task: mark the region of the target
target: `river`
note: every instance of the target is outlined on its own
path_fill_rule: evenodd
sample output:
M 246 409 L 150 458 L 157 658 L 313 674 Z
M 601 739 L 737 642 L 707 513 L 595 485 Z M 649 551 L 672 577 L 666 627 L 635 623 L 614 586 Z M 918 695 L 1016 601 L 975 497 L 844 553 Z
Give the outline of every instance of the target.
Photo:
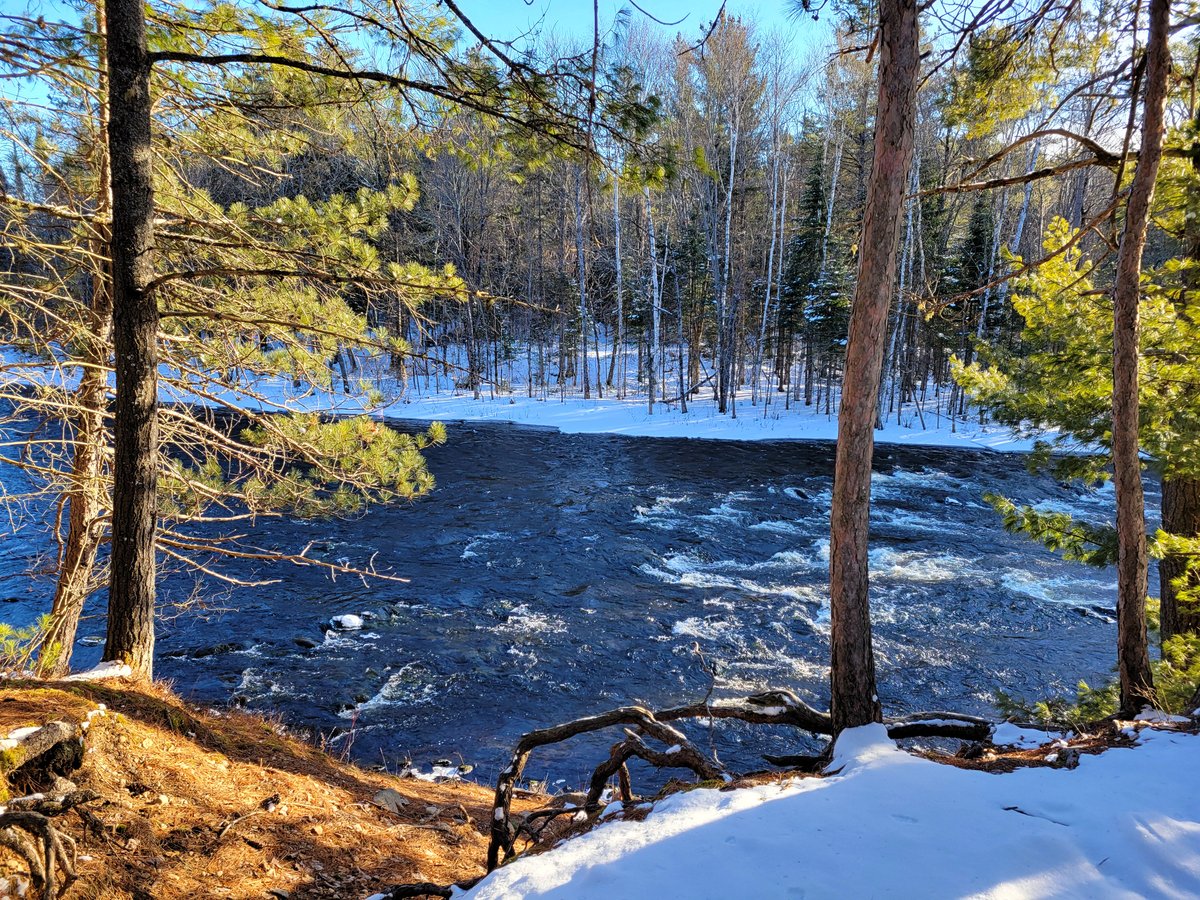
M 659 705 L 788 685 L 819 706 L 828 700 L 828 528 L 833 446 L 821 443 L 704 441 L 580 435 L 496 425 L 450 425 L 448 444 L 427 453 L 438 489 L 416 503 L 377 508 L 349 521 L 261 520 L 249 533 L 251 542 L 293 553 L 313 541 L 320 555 L 406 576 L 409 583 L 330 578 L 319 569 L 283 565 L 256 572 L 279 583 L 226 591 L 208 580 L 202 609 L 166 616 L 159 633 L 157 671 L 184 696 L 216 707 L 231 703 L 272 714 L 364 763 L 398 767 L 406 757 L 425 770 L 439 757 L 472 764 L 490 779 L 522 731 L 635 701 Z M 881 700 L 887 712 L 939 709 L 990 713 L 995 689 L 1034 698 L 1105 678 L 1114 656 L 1114 573 L 1067 563 L 1019 536 L 1008 535 L 980 495 L 992 489 L 1021 502 L 1110 518 L 1112 490 L 1087 491 L 1027 473 L 1022 456 L 880 445 L 876 452 L 871 533 L 872 605 Z M 32 589 L 20 575 L 45 548 L 43 535 L 29 527 L 0 537 L 0 574 L 8 621 L 28 620 L 46 600 L 46 582 Z M 761 752 L 794 753 L 814 744 L 784 729 L 700 726 L 693 733 L 734 769 L 755 769 Z M 536 756 L 529 775 L 564 784 L 579 784 L 613 738 L 605 737 Z M 98 660 L 102 617 L 85 620 L 75 658 L 78 667 Z M 164 600 L 177 603 L 197 593 L 193 575 L 174 572 L 161 581 Z M 330 617 L 350 613 L 365 618 L 360 631 L 327 628 Z M 227 571 L 244 578 L 256 573 L 239 564 Z M 1157 509 L 1157 484 L 1148 484 L 1148 501 Z

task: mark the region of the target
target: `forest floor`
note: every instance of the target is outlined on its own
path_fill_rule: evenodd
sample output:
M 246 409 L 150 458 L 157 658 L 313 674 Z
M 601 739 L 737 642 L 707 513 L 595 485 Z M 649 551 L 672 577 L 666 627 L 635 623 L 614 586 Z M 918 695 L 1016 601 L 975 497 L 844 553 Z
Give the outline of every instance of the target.
M 492 801 L 492 789 L 464 781 L 437 783 L 356 768 L 286 734 L 271 721 L 236 711 L 204 711 L 184 704 L 165 689 L 62 682 L 50 684 L 11 683 L 0 688 L 0 734 L 58 719 L 81 723 L 103 703 L 106 713 L 92 716 L 86 735 L 82 767 L 68 776 L 79 788 L 95 791 L 102 798 L 87 806 L 101 829 L 90 829 L 74 811 L 55 820 L 79 844 L 78 880 L 65 895 L 67 900 L 182 900 L 186 898 L 361 898 L 392 884 L 425 881 L 447 884 L 483 874 Z M 400 812 L 392 812 L 374 801 L 387 788 Z M 9 791 L 18 796 L 41 786 L 15 782 Z

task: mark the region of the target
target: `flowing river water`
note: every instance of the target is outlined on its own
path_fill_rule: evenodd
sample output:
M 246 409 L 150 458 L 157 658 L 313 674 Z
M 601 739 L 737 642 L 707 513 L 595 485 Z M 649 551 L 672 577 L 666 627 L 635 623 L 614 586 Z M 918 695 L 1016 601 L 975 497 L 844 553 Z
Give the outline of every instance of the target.
M 282 565 L 257 572 L 279 583 L 230 591 L 206 581 L 204 608 L 165 618 L 159 632 L 157 672 L 185 696 L 215 706 L 233 703 L 280 716 L 287 725 L 329 737 L 333 750 L 393 769 L 408 757 L 425 770 L 438 757 L 471 764 L 490 780 L 521 732 L 634 701 L 663 705 L 700 699 L 714 686 L 717 697 L 788 685 L 818 706 L 827 703 L 828 618 L 827 577 L 832 445 L 806 442 L 730 442 L 573 435 L 510 426 L 450 425 L 448 445 L 428 452 L 438 489 L 417 503 L 377 508 L 346 522 L 263 519 L 248 532 L 250 542 L 294 553 L 314 541 L 315 554 L 406 576 L 409 583 L 331 579 L 319 569 Z M 1100 520 L 1111 518 L 1112 489 L 1090 492 L 1027 473 L 1023 456 L 881 445 L 876 454 L 871 525 L 872 606 L 881 700 L 887 712 L 938 709 L 990 713 L 995 689 L 1035 698 L 1107 677 L 1114 657 L 1114 573 L 1065 562 L 1021 537 L 1008 535 L 980 495 L 992 489 L 1042 509 L 1066 509 Z M 49 585 L 22 577 L 46 548 L 44 532 L 0 527 L 0 619 L 20 623 L 45 608 Z M 814 745 L 786 729 L 699 725 L 692 733 L 735 770 L 760 766 L 759 754 L 799 752 Z M 536 756 L 529 775 L 577 785 L 614 738 L 608 735 Z M 95 663 L 104 622 L 98 614 L 84 622 L 75 665 Z M 163 579 L 163 597 L 178 602 L 196 593 L 194 576 L 178 572 Z M 365 619 L 359 631 L 329 628 L 329 619 L 347 613 Z M 1157 510 L 1157 484 L 1148 484 L 1148 502 Z M 237 565 L 228 571 L 245 578 L 256 572 Z

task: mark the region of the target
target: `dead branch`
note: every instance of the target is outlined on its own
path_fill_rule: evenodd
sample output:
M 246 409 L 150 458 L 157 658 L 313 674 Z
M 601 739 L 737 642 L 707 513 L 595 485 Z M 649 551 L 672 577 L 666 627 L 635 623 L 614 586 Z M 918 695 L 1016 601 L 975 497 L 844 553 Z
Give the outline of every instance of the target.
M 594 716 L 527 733 L 518 742 L 508 767 L 503 770 L 498 778 L 494 801 L 488 855 L 488 871 L 494 870 L 503 860 L 512 856 L 516 831 L 510 819 L 510 812 L 514 786 L 522 775 L 531 752 L 539 747 L 564 741 L 576 736 L 620 725 L 634 726 L 671 746 L 690 747 L 695 754 L 699 755 L 686 736 L 671 726 L 658 720 L 650 710 L 637 706 L 619 708 Z
M 15 746 L 8 749 L 0 756 L 0 774 L 7 774 L 17 769 L 63 742 L 79 738 L 81 734 L 80 725 L 58 720 L 49 723 L 17 741 Z
M 601 797 L 610 778 L 624 769 L 629 759 L 638 757 L 659 768 L 689 768 L 702 780 L 719 780 L 724 773 L 690 744 L 675 744 L 665 751 L 658 751 L 648 747 L 634 731 L 625 729 L 626 739 L 612 746 L 609 759 L 599 765 L 593 774 L 585 806 L 585 812 L 593 813 L 599 809 Z M 621 785 L 622 801 L 629 802 L 633 797 L 626 777 Z
M 789 725 L 817 734 L 832 734 L 832 724 L 829 715 L 814 709 L 789 690 L 775 689 L 743 698 L 723 699 L 664 710 L 655 715 L 661 721 L 672 721 L 689 718 L 736 719 L 755 724 Z
M 829 714 L 811 707 L 788 689 L 774 689 L 742 698 L 718 699 L 654 712 L 641 706 L 623 707 L 525 734 L 518 742 L 508 767 L 497 777 L 488 853 L 488 872 L 515 855 L 514 843 L 523 832 L 535 841 L 551 820 L 572 810 L 556 807 L 536 810 L 514 820 L 510 809 L 515 787 L 534 749 L 615 726 L 625 726 L 625 738 L 611 746 L 609 757 L 594 770 L 582 811 L 591 816 L 599 810 L 601 797 L 610 779 L 617 774 L 622 802 L 630 802 L 632 795 L 626 763 L 635 756 L 659 768 L 688 768 L 704 781 L 728 778 L 721 764 L 701 753 L 684 734 L 667 723 L 684 719 L 734 719 L 752 724 L 789 725 L 817 735 L 832 735 L 832 723 Z M 972 741 L 986 741 L 993 733 L 994 723 L 984 718 L 950 712 L 921 712 L 886 719 L 884 723 L 891 739 L 940 737 Z M 810 769 L 811 757 L 767 757 L 768 762 L 786 766 L 796 762 Z M 667 744 L 665 752 L 646 745 L 643 734 Z M 531 823 L 543 819 L 549 820 L 535 830 Z M 1022 726 L 1048 731 L 1040 725 Z
M 213 842 L 213 846 L 220 842 L 229 831 L 237 824 L 251 817 L 265 813 L 274 812 L 281 800 L 280 795 L 276 793 L 260 802 L 256 808 L 235 816 L 221 828 Z

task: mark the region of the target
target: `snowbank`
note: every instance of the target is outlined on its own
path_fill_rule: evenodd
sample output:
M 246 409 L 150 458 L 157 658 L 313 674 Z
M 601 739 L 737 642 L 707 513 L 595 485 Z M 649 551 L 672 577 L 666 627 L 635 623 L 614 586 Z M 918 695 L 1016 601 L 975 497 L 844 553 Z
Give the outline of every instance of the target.
M 674 437 L 729 440 L 837 440 L 837 417 L 803 405 L 787 408 L 777 400 L 768 405 L 751 406 L 748 392 L 737 401 L 736 416 L 719 413 L 710 395 L 690 400 L 685 414 L 678 405 L 657 404 L 650 415 L 644 398 L 622 400 L 614 397 L 587 400 L 577 397 L 531 397 L 519 392 L 474 398 L 469 392 L 451 389 L 427 393 L 413 388 L 394 402 L 365 409 L 354 397 L 311 390 L 294 390 L 290 383 L 259 381 L 253 385 L 254 396 L 227 392 L 221 398 L 233 407 L 352 414 L 363 413 L 418 422 L 491 422 L 552 429 L 571 434 L 612 434 L 642 437 Z M 898 422 L 894 414 L 874 436 L 879 443 L 945 447 L 1025 453 L 1031 450 L 1036 439 L 1020 436 L 1002 425 L 979 425 L 977 420 L 953 422 L 926 413 L 924 429 L 915 415 L 905 413 Z M 197 397 L 180 395 L 169 399 L 196 403 Z
M 1147 728 L 1140 732 L 1141 746 L 1082 757 L 1078 769 L 1026 768 L 1005 775 L 966 770 L 921 759 L 899 750 L 879 725 L 846 731 L 837 743 L 831 777 L 733 791 L 697 790 L 668 797 L 642 822 L 612 821 L 547 853 L 518 860 L 492 874 L 464 896 L 472 898 L 727 897 L 1142 897 L 1197 896 L 1200 886 L 1200 736 Z
M 411 398 L 382 409 L 384 415 L 420 421 L 493 421 L 554 428 L 565 433 L 591 434 L 602 433 L 649 437 L 679 437 L 736 440 L 837 440 L 837 418 L 802 406 L 785 409 L 779 401 L 766 408 L 750 406 L 748 399 L 739 406 L 736 418 L 718 413 L 711 399 L 691 401 L 686 414 L 677 407 L 656 406 L 653 416 L 648 413 L 645 400 L 623 400 L 542 399 L 521 396 L 474 399 L 469 395 L 442 394 Z M 924 430 L 914 421 L 898 425 L 893 417 L 882 430 L 876 430 L 876 442 L 885 443 L 1029 452 L 1034 440 L 1015 435 L 1006 427 L 957 423 L 955 432 L 946 418 Z
M 516 371 L 512 391 L 497 391 L 485 385 L 481 399 L 453 384 L 453 379 L 412 378 L 401 388 L 388 368 L 376 359 L 362 359 L 356 375 L 376 385 L 390 401 L 368 406 L 362 395 L 320 389 L 279 377 L 248 377 L 239 390 L 208 382 L 200 394 L 180 385 L 159 384 L 162 401 L 212 406 L 216 401 L 233 408 L 342 414 L 368 414 L 420 422 L 494 422 L 555 429 L 565 433 L 740 440 L 837 440 L 837 416 L 799 403 L 787 408 L 782 396 L 768 391 L 756 406 L 751 404 L 752 390 L 740 390 L 734 405 L 736 415 L 720 414 L 708 388 L 689 400 L 686 414 L 677 403 L 658 403 L 652 416 L 635 380 L 627 384 L 627 399 L 619 399 L 609 387 L 603 399 L 583 399 L 574 384 L 564 392 L 528 397 L 524 371 Z M 1028 452 L 1035 442 L 999 425 L 980 425 L 976 410 L 952 421 L 933 401 L 923 405 L 906 404 L 900 414 L 890 413 L 883 429 L 875 431 L 876 442 L 883 443 Z M 72 385 L 77 378 L 77 368 L 40 365 L 8 347 L 0 346 L 0 383 Z M 179 376 L 163 365 L 163 376 Z
M 132 669 L 128 664 L 112 661 L 102 662 L 93 668 L 66 676 L 63 680 L 70 682 L 87 682 L 118 678 L 128 678 L 132 676 Z

